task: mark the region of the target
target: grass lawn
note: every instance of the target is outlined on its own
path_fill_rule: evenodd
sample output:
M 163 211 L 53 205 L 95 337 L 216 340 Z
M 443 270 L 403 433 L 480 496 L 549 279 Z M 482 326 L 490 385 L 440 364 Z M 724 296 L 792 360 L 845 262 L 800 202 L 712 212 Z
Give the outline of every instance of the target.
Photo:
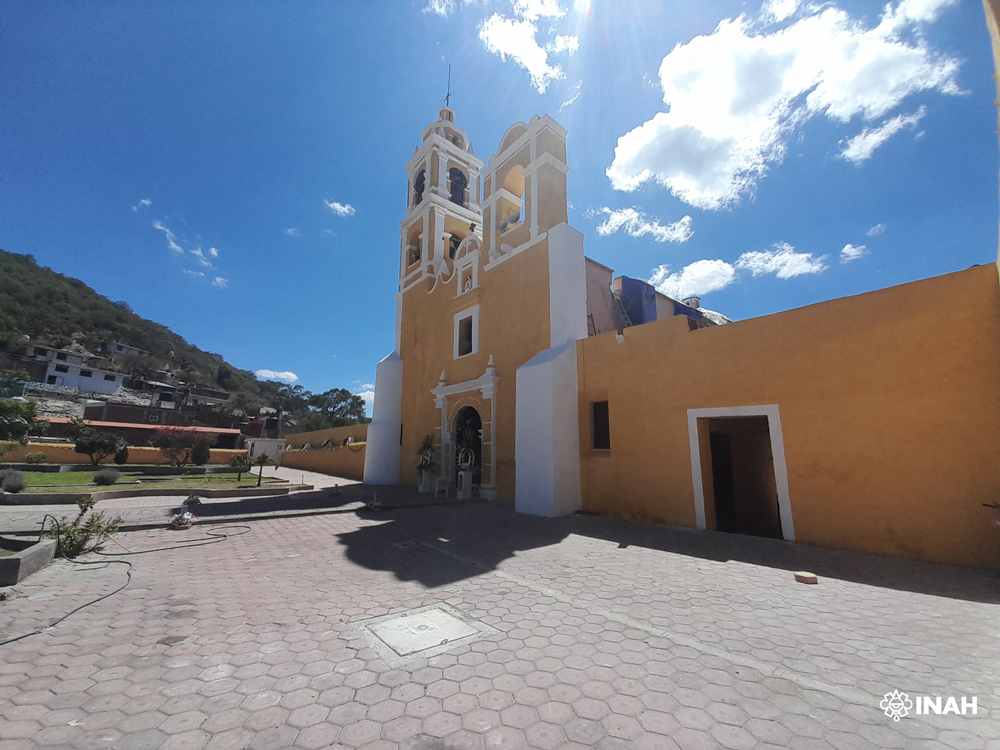
M 0 548 L 0 557 L 10 556 L 16 553 L 12 551 L 2 548 Z
M 93 471 L 74 471 L 65 473 L 43 472 L 23 472 L 28 484 L 26 493 L 75 493 L 123 489 L 155 489 L 159 488 L 180 489 L 235 489 L 256 487 L 257 476 L 244 473 L 241 481 L 237 482 L 237 474 L 188 475 L 171 477 L 146 476 L 138 472 L 121 471 L 117 484 L 106 486 L 93 485 Z M 282 484 L 282 480 L 264 476 L 264 485 L 275 483 Z

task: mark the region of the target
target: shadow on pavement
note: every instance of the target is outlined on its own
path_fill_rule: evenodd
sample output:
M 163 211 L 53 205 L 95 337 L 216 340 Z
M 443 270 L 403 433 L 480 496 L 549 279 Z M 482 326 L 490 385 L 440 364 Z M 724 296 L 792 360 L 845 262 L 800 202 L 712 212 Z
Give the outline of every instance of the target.
M 337 535 L 350 560 L 367 568 L 392 572 L 400 580 L 415 581 L 432 588 L 490 572 L 520 551 L 558 544 L 572 534 L 605 540 L 622 548 L 633 546 L 721 562 L 735 562 L 789 571 L 807 570 L 819 576 L 879 587 L 985 603 L 1000 603 L 1000 572 L 958 567 L 848 551 L 827 549 L 778 540 L 684 528 L 610 517 L 581 515 L 550 519 L 514 513 L 512 505 L 504 503 L 483 503 L 454 507 L 431 507 L 373 513 L 363 509 L 357 515 L 382 522 Z

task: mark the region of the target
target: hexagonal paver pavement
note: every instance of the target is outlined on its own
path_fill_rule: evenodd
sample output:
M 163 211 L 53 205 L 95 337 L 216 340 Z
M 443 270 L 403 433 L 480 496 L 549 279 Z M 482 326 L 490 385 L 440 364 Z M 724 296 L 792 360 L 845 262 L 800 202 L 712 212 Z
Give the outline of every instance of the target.
M 732 748 L 936 748 L 1000 750 L 1000 640 L 1000 587 L 995 574 L 598 517 L 543 519 L 519 516 L 501 504 L 483 504 L 256 521 L 249 532 L 221 543 L 131 555 L 132 582 L 124 591 L 85 608 L 57 626 L 0 648 L 0 750 L 44 748 L 304 748 L 447 750 L 513 748 Z M 125 566 L 55 563 L 14 589 L 0 608 L 0 640 L 33 630 L 121 585 Z M 489 627 L 489 634 L 472 642 L 435 644 L 435 654 L 387 664 L 358 631 L 356 624 L 436 604 Z M 923 695 L 977 699 L 976 715 L 916 715 L 911 700 Z M 188 532 L 135 532 L 119 538 L 132 551 L 169 546 L 202 536 L 198 527 Z M 879 706 L 886 693 L 899 689 L 911 701 L 908 715 L 895 722 Z M 801 568 L 820 574 L 819 586 L 796 584 L 790 572 Z

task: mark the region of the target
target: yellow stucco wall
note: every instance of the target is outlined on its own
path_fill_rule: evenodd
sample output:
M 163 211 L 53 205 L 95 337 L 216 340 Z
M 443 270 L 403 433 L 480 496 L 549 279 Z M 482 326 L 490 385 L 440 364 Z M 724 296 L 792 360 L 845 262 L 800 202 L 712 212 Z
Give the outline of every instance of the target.
M 0 457 L 0 463 L 23 463 L 26 455 L 33 452 L 41 452 L 46 454 L 46 464 L 83 464 L 90 463 L 90 457 L 74 452 L 73 444 L 30 443 L 26 446 L 20 446 Z M 157 448 L 129 446 L 129 464 L 163 465 L 170 463 Z M 232 455 L 245 455 L 247 450 L 233 450 L 212 448 L 209 464 L 227 464 Z M 102 462 L 102 466 L 110 465 L 115 466 L 110 456 Z
M 992 513 L 980 505 L 1000 496 L 1000 393 L 1000 290 L 996 265 L 990 265 L 733 324 L 689 332 L 682 316 L 627 329 L 624 344 L 607 334 L 578 341 L 583 501 L 583 510 L 695 526 L 695 509 L 687 409 L 778 404 L 794 526 L 798 542 L 974 566 L 1000 566 L 1000 539 Z M 609 400 L 611 451 L 591 451 L 590 403 Z
M 332 449 L 310 450 L 305 451 L 299 450 L 285 451 L 282 455 L 281 466 L 288 468 L 317 472 L 359 481 L 363 480 L 365 455 L 365 446 L 361 444 L 349 448 L 343 447 Z
M 290 448 L 299 448 L 308 443 L 314 448 L 318 448 L 329 440 L 338 445 L 342 443 L 344 439 L 350 437 L 356 442 L 366 442 L 368 433 L 368 423 L 307 432 L 288 434 L 283 437 Z
M 544 240 L 529 250 L 507 260 L 489 271 L 484 271 L 485 257 L 480 257 L 479 288 L 456 299 L 456 284 L 440 285 L 430 295 L 423 283 L 404 293 L 400 351 L 403 362 L 402 444 L 400 474 L 401 484 L 417 485 L 417 454 L 424 436 L 429 434 L 440 440 L 441 412 L 437 409 L 431 392 L 438 384 L 443 369 L 450 384 L 477 379 L 483 375 L 492 354 L 499 379 L 496 398 L 497 490 L 499 499 L 514 501 L 515 378 L 517 369 L 539 351 L 548 348 L 550 337 L 548 299 L 548 251 Z M 453 360 L 454 314 L 476 304 L 480 305 L 478 353 Z M 449 412 L 464 394 L 483 401 L 478 390 L 449 398 Z M 490 417 L 481 411 L 485 422 Z

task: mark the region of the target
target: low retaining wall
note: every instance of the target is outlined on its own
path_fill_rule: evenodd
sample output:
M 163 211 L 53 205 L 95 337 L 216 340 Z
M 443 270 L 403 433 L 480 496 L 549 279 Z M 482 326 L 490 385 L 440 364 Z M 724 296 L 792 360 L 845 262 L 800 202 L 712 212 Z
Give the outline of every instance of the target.
M 341 445 L 346 438 L 351 438 L 355 443 L 366 442 L 368 431 L 368 423 L 342 427 L 330 428 L 316 431 L 285 435 L 284 438 L 289 448 L 299 448 L 308 443 L 315 449 L 319 449 L 328 441 L 337 446 Z
M 18 445 L 15 449 L 4 454 L 0 460 L 4 463 L 24 463 L 28 453 L 40 452 L 46 455 L 45 464 L 90 464 L 90 458 L 84 454 L 74 453 L 74 444 L 30 443 L 25 446 Z M 129 446 L 129 464 L 169 465 L 169 461 L 160 452 L 159 448 L 149 447 Z M 209 464 L 228 464 L 231 455 L 245 455 L 247 451 L 212 448 Z M 107 457 L 101 466 L 114 465 L 111 457 Z
M 332 449 L 304 450 L 286 450 L 283 454 L 281 463 L 283 467 L 315 472 L 359 481 L 363 481 L 366 446 L 362 444 L 349 447 L 345 446 Z
M 310 485 L 289 485 L 275 488 L 251 488 L 227 490 L 188 488 L 174 488 L 131 490 L 116 490 L 92 492 L 40 493 L 0 493 L 0 505 L 36 505 L 75 504 L 81 497 L 89 497 L 98 502 L 106 499 L 140 497 L 186 497 L 192 495 L 208 498 L 259 497 L 285 495 L 291 491 L 310 490 L 314 488 Z
M 9 550 L 19 550 L 13 555 L 0 557 L 0 586 L 13 586 L 44 567 L 52 561 L 56 548 L 56 540 L 51 539 L 38 542 L 8 539 L 3 539 L 0 545 Z

